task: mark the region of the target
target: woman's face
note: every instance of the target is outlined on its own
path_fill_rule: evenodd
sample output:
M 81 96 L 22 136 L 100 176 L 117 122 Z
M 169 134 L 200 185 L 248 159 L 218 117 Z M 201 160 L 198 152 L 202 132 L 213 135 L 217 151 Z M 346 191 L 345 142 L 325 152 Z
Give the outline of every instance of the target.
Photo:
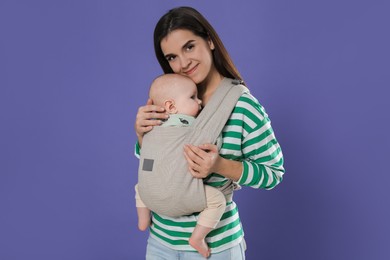
M 169 33 L 161 42 L 161 48 L 163 53 L 174 73 L 177 73 L 191 78 L 196 84 L 203 83 L 208 78 L 212 76 L 211 73 L 218 73 L 215 68 L 213 63 L 212 52 L 214 45 L 212 41 L 207 41 L 191 32 L 190 30 L 180 29 L 176 29 Z

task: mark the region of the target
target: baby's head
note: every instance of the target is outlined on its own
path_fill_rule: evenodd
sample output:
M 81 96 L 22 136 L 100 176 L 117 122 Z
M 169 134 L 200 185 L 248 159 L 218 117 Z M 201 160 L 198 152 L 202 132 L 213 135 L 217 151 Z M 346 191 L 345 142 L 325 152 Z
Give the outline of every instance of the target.
M 169 114 L 184 114 L 192 116 L 197 116 L 201 108 L 201 100 L 197 96 L 197 88 L 194 82 L 189 78 L 181 75 L 175 74 L 163 74 L 155 79 L 152 83 L 150 89 L 149 93 L 149 97 L 153 100 L 153 104 L 158 105 L 164 107 Z

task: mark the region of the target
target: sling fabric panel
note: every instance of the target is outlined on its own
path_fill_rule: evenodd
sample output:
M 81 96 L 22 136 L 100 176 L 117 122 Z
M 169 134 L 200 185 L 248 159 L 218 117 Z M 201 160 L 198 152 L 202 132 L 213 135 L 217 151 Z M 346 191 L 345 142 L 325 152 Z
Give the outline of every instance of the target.
M 176 217 L 190 214 L 201 211 L 206 207 L 206 203 L 203 180 L 194 178 L 188 170 L 187 162 L 184 156 L 183 148 L 185 144 L 189 144 L 198 145 L 206 143 L 215 143 L 239 98 L 243 92 L 248 91 L 239 81 L 226 78 L 224 78 L 207 104 L 195 120 L 192 125 L 185 127 L 154 127 L 153 130 L 145 134 L 143 138 L 138 175 L 138 186 L 140 197 L 149 209 L 159 214 L 171 217 Z M 228 187 L 223 187 L 223 191 L 226 197 L 232 193 L 233 186 L 231 181 Z

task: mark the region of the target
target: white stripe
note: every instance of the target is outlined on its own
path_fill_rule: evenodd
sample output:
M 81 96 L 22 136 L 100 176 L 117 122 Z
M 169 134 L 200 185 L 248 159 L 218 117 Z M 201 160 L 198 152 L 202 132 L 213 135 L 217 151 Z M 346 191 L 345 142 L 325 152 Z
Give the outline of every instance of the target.
M 192 232 L 193 228 L 189 227 L 186 227 L 172 226 L 164 224 L 156 219 L 157 218 L 153 218 L 153 222 L 157 225 L 163 228 L 171 231 L 184 232 Z M 180 221 L 179 218 L 174 219 L 174 220 L 176 223 L 183 222 L 195 221 L 196 223 L 197 219 L 194 217 L 196 216 L 190 215 L 192 216 L 187 216 L 186 221 Z
M 238 157 L 241 157 L 242 155 L 242 154 L 241 150 L 234 150 L 222 148 L 219 152 L 220 154 L 225 155 L 230 155 Z
M 227 125 L 223 128 L 223 132 L 232 132 L 241 133 L 242 129 L 242 127 L 237 125 Z
M 245 137 L 248 133 L 248 132 L 244 130 L 241 126 L 233 125 L 226 125 L 223 130 L 223 132 L 231 132 L 240 133 L 241 135 L 242 131 Z
M 257 125 L 253 120 L 246 116 L 240 113 L 233 113 L 230 118 L 231 119 L 236 119 L 242 121 L 243 121 L 251 127 L 251 128 L 255 128 Z
M 153 228 L 153 231 L 163 237 L 168 239 L 175 240 L 186 240 L 186 238 L 182 238 L 176 237 L 171 236 L 165 233 L 159 229 L 155 228 Z M 172 231 L 172 229 L 169 230 Z
M 235 144 L 239 144 L 239 145 L 241 144 L 241 140 L 240 138 L 232 137 L 225 137 L 223 140 L 224 143 Z
M 251 159 L 256 160 L 260 158 L 262 158 L 270 155 L 274 152 L 279 148 L 279 144 L 275 144 L 273 145 L 263 152 L 259 154 L 257 154 L 253 156 L 251 156 Z
M 272 172 L 270 168 L 266 167 L 265 168 L 265 169 L 268 175 L 269 176 L 268 181 L 266 185 L 267 186 L 269 186 L 274 180 L 273 172 Z
M 247 163 L 248 168 L 246 182 L 243 184 L 248 184 L 252 181 L 253 177 L 253 171 L 254 173 L 253 165 L 251 163 Z

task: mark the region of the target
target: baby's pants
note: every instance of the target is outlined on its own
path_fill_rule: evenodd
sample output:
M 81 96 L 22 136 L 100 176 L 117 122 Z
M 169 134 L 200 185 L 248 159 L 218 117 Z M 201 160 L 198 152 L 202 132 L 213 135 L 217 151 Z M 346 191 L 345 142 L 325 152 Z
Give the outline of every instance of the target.
M 225 197 L 222 192 L 215 188 L 208 185 L 204 185 L 206 198 L 206 202 L 207 206 L 201 213 L 200 211 L 199 217 L 197 223 L 200 225 L 211 228 L 215 228 L 217 224 L 221 218 L 225 210 L 226 206 L 226 201 Z M 147 207 L 142 201 L 139 195 L 138 188 L 138 183 L 135 187 L 136 195 L 135 197 L 136 201 L 136 207 Z

